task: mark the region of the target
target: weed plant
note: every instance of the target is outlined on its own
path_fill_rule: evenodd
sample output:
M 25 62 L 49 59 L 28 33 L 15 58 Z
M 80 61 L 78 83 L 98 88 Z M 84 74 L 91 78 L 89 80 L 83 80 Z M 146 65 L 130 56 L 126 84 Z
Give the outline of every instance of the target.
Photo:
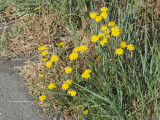
M 33 92 L 35 97 L 41 101 L 41 105 L 45 108 L 53 108 L 58 111 L 62 111 L 66 119 L 82 119 L 89 120 L 114 119 L 118 120 L 143 119 L 160 119 L 159 111 L 160 103 L 159 105 L 160 68 L 160 52 L 159 43 L 160 35 L 159 22 L 155 15 L 154 7 L 150 7 L 146 4 L 142 5 L 142 1 L 136 0 L 122 1 L 108 0 L 103 0 L 98 2 L 95 0 L 70 0 L 54 1 L 50 0 L 38 1 L 6 1 L 16 8 L 19 12 L 14 14 L 16 19 L 16 16 L 21 13 L 28 14 L 30 18 L 34 18 L 32 22 L 28 21 L 27 24 L 31 31 L 36 27 L 32 24 L 36 22 L 38 16 L 40 20 L 46 14 L 46 18 L 50 18 L 55 11 L 54 17 L 57 19 L 54 19 L 55 24 L 54 28 L 61 28 L 66 30 L 62 30 L 58 33 L 53 30 L 51 25 L 53 20 L 47 19 L 49 24 L 44 25 L 40 32 L 44 30 L 47 35 L 42 37 L 50 39 L 46 42 L 40 41 L 38 50 L 43 52 L 40 54 L 41 63 L 34 64 L 36 68 L 40 70 L 36 73 L 36 77 L 30 77 L 26 75 L 29 80 L 28 85 Z M 66 38 L 66 36 L 71 40 L 57 40 L 58 37 Z M 102 18 L 96 18 L 102 13 L 106 11 L 106 14 L 101 15 Z M 38 25 L 42 26 L 43 22 L 40 21 Z M 147 1 L 152 5 L 154 1 Z M 108 7 L 103 10 L 102 9 L 103 6 Z M 63 23 L 62 27 L 60 27 L 60 23 Z

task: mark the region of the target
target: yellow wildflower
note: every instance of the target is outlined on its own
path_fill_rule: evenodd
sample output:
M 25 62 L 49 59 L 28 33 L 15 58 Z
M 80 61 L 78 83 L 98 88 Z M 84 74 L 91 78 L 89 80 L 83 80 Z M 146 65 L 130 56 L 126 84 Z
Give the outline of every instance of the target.
M 114 26 L 115 25 L 115 21 L 110 21 L 109 23 L 108 21 L 108 26 Z
M 74 52 L 70 54 L 69 58 L 70 60 L 74 60 L 78 58 L 78 53 Z
M 108 9 L 107 7 L 102 7 L 101 10 L 101 12 L 105 12 L 109 10 Z
M 72 84 L 71 80 L 69 81 L 70 80 L 66 80 L 65 83 L 71 85 Z
M 68 95 L 69 94 L 72 96 L 76 96 L 76 91 L 75 91 L 71 89 L 68 91 Z
M 127 47 L 127 43 L 124 41 L 123 40 L 120 44 L 120 47 L 123 48 Z
M 41 95 L 40 97 L 39 95 L 39 99 L 42 103 L 46 98 L 46 96 L 45 95 Z
M 43 51 L 42 54 L 44 56 L 48 54 L 48 49 L 47 51 Z
M 90 78 L 90 75 L 91 71 L 92 70 L 88 69 L 87 70 L 86 69 L 82 75 L 82 78 L 86 79 Z
M 50 58 L 44 58 L 40 61 L 46 61 Z
M 41 78 L 44 78 L 44 74 L 41 74 Z
M 37 50 L 41 51 L 46 50 L 46 46 L 41 46 L 37 48 L 39 49 Z
M 69 88 L 69 84 L 65 83 L 63 83 L 62 88 L 62 89 L 67 90 Z
M 56 87 L 55 83 L 51 83 L 48 85 L 48 89 L 50 89 L 50 90 L 54 88 L 56 88 Z
M 79 47 L 79 50 L 82 52 L 86 51 L 88 48 L 87 46 L 83 45 Z
M 74 52 L 78 52 L 79 51 L 79 47 L 75 47 L 73 50 Z
M 120 55 L 123 54 L 123 49 L 119 48 L 117 49 L 116 50 L 116 54 Z
M 66 74 L 71 73 L 72 69 L 71 67 L 66 67 L 65 69 L 65 73 L 68 73 Z
M 102 16 L 97 16 L 95 20 L 97 21 L 95 22 L 100 22 L 102 20 Z
M 99 55 L 96 59 L 96 61 L 100 61 L 102 57 L 100 56 Z
M 110 37 L 110 35 L 106 35 L 106 39 L 109 39 Z
M 104 30 L 104 34 L 109 34 L 110 32 L 110 30 L 108 28 L 105 32 Z
M 59 58 L 57 55 L 53 55 L 51 58 L 52 61 L 57 62 Z
M 47 61 L 49 62 L 46 62 L 46 67 L 49 68 L 52 66 L 52 62 L 51 61 Z
M 92 42 L 94 42 L 98 41 L 98 36 L 94 35 L 93 35 L 91 39 Z
M 86 73 L 90 73 L 93 72 L 89 69 L 85 70 Z
M 82 114 L 87 114 L 88 112 L 88 110 L 86 110 L 82 112 L 84 113 Z
M 55 44 L 59 46 L 63 46 L 67 43 L 61 42 L 59 43 Z
M 100 40 L 100 43 L 102 46 L 106 43 L 108 43 L 107 39 L 105 38 L 104 38 Z
M 135 50 L 135 48 L 133 44 L 129 44 L 128 46 L 127 44 L 127 49 L 131 51 Z
M 103 12 L 99 15 L 104 19 L 106 19 L 108 15 L 106 12 Z
M 92 19 L 96 18 L 97 14 L 96 12 L 92 12 L 91 14 L 90 12 L 90 18 Z
M 120 28 L 119 30 L 117 26 L 114 27 L 110 30 L 112 30 L 112 34 L 113 36 L 117 36 L 121 34 L 122 32 L 122 30 Z
M 103 31 L 107 30 L 108 27 L 106 26 L 102 26 L 101 29 Z
M 106 35 L 104 33 L 100 33 L 99 35 L 98 33 L 98 39 L 100 39 L 104 37 Z

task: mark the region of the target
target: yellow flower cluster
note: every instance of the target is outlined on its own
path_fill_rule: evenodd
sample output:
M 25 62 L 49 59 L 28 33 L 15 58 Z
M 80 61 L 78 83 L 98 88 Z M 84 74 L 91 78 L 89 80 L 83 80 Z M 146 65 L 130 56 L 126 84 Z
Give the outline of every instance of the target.
M 90 13 L 90 17 L 91 19 L 95 19 L 97 23 L 98 21 L 99 23 L 102 19 L 106 19 L 108 17 L 107 10 L 108 12 L 108 8 L 106 7 L 102 7 L 101 10 L 101 14 L 99 16 L 97 12 L 94 12 Z
M 70 67 L 66 67 L 65 69 L 65 73 L 69 74 L 70 72 L 71 74 L 72 68 Z
M 46 98 L 46 95 L 41 95 L 40 97 L 39 95 L 39 99 L 42 103 Z
M 86 69 L 82 75 L 82 78 L 86 79 L 90 78 L 90 73 L 93 72 L 89 69 L 87 69 L 87 71 Z
M 76 91 L 75 91 L 71 89 L 67 91 L 69 92 L 66 94 L 70 94 L 72 96 L 76 96 Z
M 68 80 L 66 81 L 64 81 L 66 82 L 62 84 L 62 89 L 67 90 L 69 88 L 69 84 L 70 86 L 72 82 Z
M 74 60 L 78 58 L 79 54 L 78 55 L 79 50 L 80 52 L 84 52 L 89 48 L 87 46 L 83 45 L 82 46 L 76 47 L 74 48 L 72 53 L 70 54 L 69 58 L 70 60 Z
M 88 112 L 88 110 L 84 110 L 83 113 L 84 114 L 86 115 Z
M 41 51 L 46 50 L 46 46 L 41 46 L 37 48 L 39 49 L 37 50 Z
M 120 29 L 116 26 L 115 26 L 111 29 L 112 31 L 112 35 L 115 36 L 120 36 L 118 35 L 122 34 L 122 30 Z
M 51 83 L 48 85 L 48 89 L 50 89 L 50 90 L 54 88 L 56 88 L 56 84 L 55 83 Z
M 128 44 L 124 41 L 123 41 L 119 44 L 120 48 L 116 49 L 116 54 L 120 55 L 123 54 L 123 49 L 121 48 L 126 48 L 127 46 L 127 49 L 131 51 L 135 50 L 135 48 L 133 44 L 126 45 Z

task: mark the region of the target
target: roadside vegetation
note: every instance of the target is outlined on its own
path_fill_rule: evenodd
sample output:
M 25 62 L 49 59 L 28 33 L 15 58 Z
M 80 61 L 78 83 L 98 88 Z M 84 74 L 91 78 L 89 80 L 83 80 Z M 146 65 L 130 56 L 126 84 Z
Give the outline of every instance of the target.
M 21 68 L 21 72 L 26 79 L 26 85 L 29 89 L 33 97 L 37 100 L 47 115 L 51 111 L 62 115 L 67 120 L 71 119 L 100 120 L 104 119 L 108 120 L 129 120 L 136 119 L 155 120 L 160 118 L 160 50 L 160 0 L 150 0 L 146 1 L 140 0 L 99 0 L 38 0 L 26 0 L 13 1 L 7 0 L 1 2 L 1 14 L 0 20 L 1 24 L 1 28 L 0 44 L 1 54 L 13 56 L 18 55 L 22 53 L 26 55 L 37 52 L 39 60 L 34 62 L 29 62 L 29 64 Z

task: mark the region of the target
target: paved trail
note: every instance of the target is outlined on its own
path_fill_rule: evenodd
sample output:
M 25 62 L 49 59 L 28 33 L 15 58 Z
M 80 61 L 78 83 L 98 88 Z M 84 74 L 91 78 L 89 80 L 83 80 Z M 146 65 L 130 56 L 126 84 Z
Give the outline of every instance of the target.
M 14 68 L 23 64 L 23 61 L 20 61 L 14 62 L 10 60 L 6 59 L 0 57 L 0 120 L 49 120 L 41 114 L 37 112 L 37 107 L 33 104 L 33 100 L 34 101 L 32 97 L 28 95 L 28 92 L 26 88 L 22 87 L 23 82 L 19 75 L 18 74 L 18 70 Z

